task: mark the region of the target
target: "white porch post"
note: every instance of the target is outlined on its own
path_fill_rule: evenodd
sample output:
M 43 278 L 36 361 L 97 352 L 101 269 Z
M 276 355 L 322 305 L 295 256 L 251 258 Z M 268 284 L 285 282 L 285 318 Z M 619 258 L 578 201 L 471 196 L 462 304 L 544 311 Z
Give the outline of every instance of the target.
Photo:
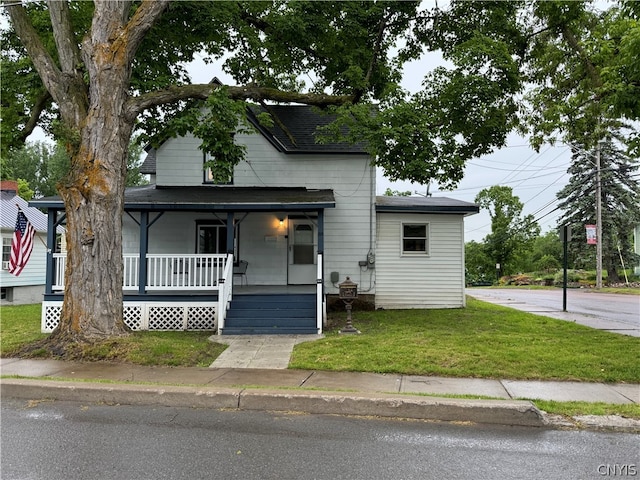
M 324 321 L 324 310 L 323 306 L 324 302 L 324 268 L 323 264 L 324 248 L 324 210 L 318 210 L 318 225 L 317 229 L 318 233 L 318 247 L 316 291 L 316 316 L 317 332 L 322 333 Z
M 139 267 L 138 280 L 139 278 L 138 293 L 142 295 L 146 294 L 147 278 L 147 264 L 148 242 L 148 233 L 149 229 L 148 220 L 149 216 L 147 211 L 142 211 L 140 214 L 140 225 L 139 223 L 140 233 L 139 258 L 139 262 L 138 269 Z

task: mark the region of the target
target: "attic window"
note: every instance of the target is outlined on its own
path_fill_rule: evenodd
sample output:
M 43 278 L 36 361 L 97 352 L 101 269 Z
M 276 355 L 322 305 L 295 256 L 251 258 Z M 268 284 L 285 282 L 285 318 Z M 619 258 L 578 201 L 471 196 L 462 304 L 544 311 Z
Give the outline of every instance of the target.
M 429 246 L 428 236 L 429 230 L 427 223 L 420 224 L 408 223 L 402 223 L 402 255 L 424 254 L 428 254 Z
M 216 182 L 211 167 L 204 166 L 207 162 L 212 160 L 212 158 L 206 154 L 203 157 L 203 168 L 204 172 L 203 181 L 204 184 L 213 185 L 233 185 L 233 176 L 231 173 L 226 180 L 222 182 Z

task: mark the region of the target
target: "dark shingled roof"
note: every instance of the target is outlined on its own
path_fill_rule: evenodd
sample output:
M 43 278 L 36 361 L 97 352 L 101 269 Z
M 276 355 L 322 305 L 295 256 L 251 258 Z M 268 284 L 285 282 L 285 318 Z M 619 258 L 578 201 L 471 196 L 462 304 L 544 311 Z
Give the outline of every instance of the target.
M 303 211 L 335 207 L 335 199 L 332 190 L 315 190 L 303 188 L 234 187 L 195 186 L 183 187 L 157 187 L 153 185 L 127 188 L 125 192 L 125 210 L 142 210 L 157 211 L 172 210 L 195 211 L 258 211 L 293 210 Z M 61 197 L 57 196 L 32 201 L 31 206 L 63 208 Z
M 329 124 L 336 119 L 335 115 L 325 114 L 317 108 L 304 105 L 269 105 L 267 109 L 263 107 L 253 106 L 249 109 L 249 120 L 277 149 L 286 153 L 333 153 L 366 154 L 363 143 L 354 144 L 344 143 L 325 143 L 321 144 L 316 142 L 318 128 Z M 266 111 L 276 118 L 272 127 L 265 127 L 258 122 L 256 115 Z M 278 120 L 282 125 L 278 124 Z
M 277 118 L 272 127 L 266 127 L 258 122 L 257 115 L 267 111 L 264 107 L 253 105 L 248 109 L 248 119 L 265 138 L 279 151 L 290 154 L 366 154 L 363 143 L 354 144 L 344 143 L 326 143 L 322 144 L 316 143 L 317 127 L 328 125 L 335 119 L 335 115 L 324 114 L 317 108 L 304 105 L 269 105 L 268 112 Z M 156 150 L 150 147 L 139 171 L 144 174 L 156 174 Z
M 376 211 L 386 213 L 398 213 L 402 212 L 409 213 L 439 213 L 458 214 L 469 215 L 479 213 L 479 206 L 475 204 L 445 197 L 411 197 L 389 196 L 376 196 Z
M 150 146 L 147 150 L 147 154 L 140 168 L 140 174 L 156 174 L 156 150 Z

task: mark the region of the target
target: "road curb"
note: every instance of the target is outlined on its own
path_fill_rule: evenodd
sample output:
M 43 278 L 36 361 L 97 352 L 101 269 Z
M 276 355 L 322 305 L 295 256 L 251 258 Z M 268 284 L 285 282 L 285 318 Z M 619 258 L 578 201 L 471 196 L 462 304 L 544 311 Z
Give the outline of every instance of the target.
M 274 411 L 297 411 L 306 413 L 390 417 L 415 419 L 542 427 L 547 425 L 543 415 L 531 402 L 522 400 L 494 400 L 458 399 L 391 394 L 344 393 L 320 391 L 228 388 L 209 386 L 171 386 L 49 381 L 26 379 L 1 379 L 0 396 L 22 399 L 45 399 L 94 403 L 180 407 Z

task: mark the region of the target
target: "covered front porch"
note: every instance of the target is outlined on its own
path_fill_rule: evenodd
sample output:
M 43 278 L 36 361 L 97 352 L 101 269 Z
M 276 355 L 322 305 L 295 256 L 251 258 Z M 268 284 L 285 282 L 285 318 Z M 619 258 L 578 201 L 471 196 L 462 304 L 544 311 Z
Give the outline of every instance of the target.
M 159 188 L 147 186 L 128 189 L 125 199 L 125 215 L 123 219 L 123 274 L 124 322 L 133 330 L 213 330 L 219 333 L 321 333 L 325 316 L 324 268 L 324 209 L 334 205 L 332 192 L 328 191 L 308 191 L 304 189 L 268 189 L 211 187 Z M 45 296 L 42 317 L 42 332 L 51 332 L 58 325 L 64 297 L 66 253 L 55 250 L 55 238 L 50 235 Z M 50 226 L 63 225 L 65 216 L 61 201 L 43 199 L 32 203 L 48 208 Z

